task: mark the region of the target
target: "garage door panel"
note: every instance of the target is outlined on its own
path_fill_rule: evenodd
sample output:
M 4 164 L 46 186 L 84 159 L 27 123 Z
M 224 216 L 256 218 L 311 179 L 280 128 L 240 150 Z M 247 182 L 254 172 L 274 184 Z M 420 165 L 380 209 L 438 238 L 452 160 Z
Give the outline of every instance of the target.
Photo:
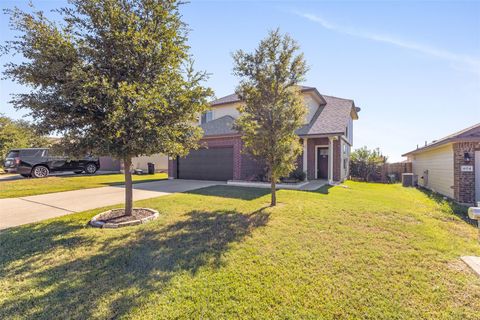
M 178 163 L 178 175 L 180 179 L 212 180 L 229 180 L 233 178 L 233 150 L 232 146 L 227 148 L 216 148 L 192 150 L 188 156 L 184 158 L 179 158 Z

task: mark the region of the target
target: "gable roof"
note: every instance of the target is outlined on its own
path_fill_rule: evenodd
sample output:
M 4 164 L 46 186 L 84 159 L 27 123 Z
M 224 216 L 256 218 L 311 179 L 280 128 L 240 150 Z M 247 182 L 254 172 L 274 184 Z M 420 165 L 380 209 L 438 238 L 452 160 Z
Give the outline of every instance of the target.
M 239 102 L 241 101 L 237 94 L 233 93 L 233 94 L 228 95 L 215 100 L 210 103 L 210 106 L 215 106 Z M 320 99 L 322 101 L 324 100 L 322 95 L 320 94 L 316 88 L 312 87 L 304 86 L 300 86 L 301 92 L 314 92 Z
M 232 116 L 226 115 L 225 116 L 215 119 L 200 125 L 204 132 L 204 136 L 214 136 L 229 135 L 236 134 L 239 132 L 235 130 L 234 131 L 233 127 L 235 119 Z
M 303 126 L 296 131 L 297 135 L 301 136 L 316 135 L 330 135 L 335 134 L 337 135 L 344 134 L 350 118 L 357 119 L 360 108 L 356 107 L 353 100 L 340 98 L 331 96 L 321 95 L 315 87 L 301 86 L 301 92 L 312 92 L 318 96 L 320 101 L 320 105 L 316 112 L 309 123 Z M 238 131 L 233 129 L 235 119 L 229 115 L 213 120 L 201 125 L 201 127 L 204 131 L 204 136 L 213 136 L 238 134 Z M 236 94 L 231 94 L 211 102 L 211 106 L 216 106 L 234 103 L 241 101 Z
M 402 156 L 406 156 L 415 154 L 423 152 L 443 145 L 448 143 L 455 142 L 469 141 L 480 142 L 480 123 L 474 125 L 454 133 L 435 141 L 425 146 L 416 149 L 402 155 Z
M 350 117 L 353 111 L 355 114 L 360 111 L 360 108 L 356 108 L 353 100 L 346 99 L 330 96 L 323 95 L 326 102 L 326 104 L 320 106 L 310 122 L 297 130 L 298 136 L 311 135 L 340 134 L 344 134 Z

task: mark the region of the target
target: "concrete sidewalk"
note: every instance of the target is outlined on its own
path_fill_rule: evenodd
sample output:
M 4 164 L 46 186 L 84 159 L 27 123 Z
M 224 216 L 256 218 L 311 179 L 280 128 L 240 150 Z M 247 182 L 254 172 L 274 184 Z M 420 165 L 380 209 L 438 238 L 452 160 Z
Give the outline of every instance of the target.
M 16 198 L 0 199 L 0 230 L 7 228 L 60 216 L 71 213 L 78 212 L 118 204 L 124 202 L 124 186 L 109 186 L 107 187 L 95 188 L 54 193 Z M 139 200 L 157 197 L 179 192 L 184 192 L 196 189 L 226 183 L 215 181 L 179 180 L 163 180 L 159 181 L 139 183 L 134 184 L 133 200 Z

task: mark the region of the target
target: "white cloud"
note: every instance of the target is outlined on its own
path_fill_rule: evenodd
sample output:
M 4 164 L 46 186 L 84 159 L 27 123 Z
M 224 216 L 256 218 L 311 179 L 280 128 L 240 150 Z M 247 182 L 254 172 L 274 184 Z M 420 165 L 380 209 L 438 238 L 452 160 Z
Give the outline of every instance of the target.
M 480 74 L 480 59 L 470 56 L 456 53 L 430 46 L 408 41 L 403 40 L 387 35 L 383 35 L 375 33 L 361 31 L 354 29 L 336 25 L 318 16 L 312 14 L 297 12 L 294 13 L 320 25 L 324 28 L 330 30 L 343 34 L 389 44 L 398 47 L 418 52 L 447 61 L 455 63 L 459 63 L 467 66 L 470 71 Z

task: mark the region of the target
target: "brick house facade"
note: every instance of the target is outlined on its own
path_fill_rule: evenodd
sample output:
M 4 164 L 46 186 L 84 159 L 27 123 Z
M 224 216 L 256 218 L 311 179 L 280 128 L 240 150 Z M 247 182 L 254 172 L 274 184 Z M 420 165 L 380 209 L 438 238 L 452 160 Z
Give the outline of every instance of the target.
M 200 146 L 205 148 L 226 147 L 233 147 L 233 180 L 255 180 L 260 174 L 264 173 L 264 166 L 243 151 L 241 137 L 239 136 L 233 136 L 229 137 L 205 138 L 200 141 Z M 303 152 L 299 157 L 297 164 L 297 169 L 306 171 L 307 180 L 313 180 L 317 179 L 315 171 L 315 146 L 329 146 L 329 138 L 314 138 L 308 139 L 307 162 L 307 171 L 303 166 Z M 340 139 L 332 141 L 333 151 L 332 149 L 333 159 L 332 165 L 333 173 L 333 181 L 341 181 L 341 156 Z M 169 159 L 169 168 L 168 173 L 170 178 L 178 178 L 177 173 L 177 159 Z
M 303 151 L 297 162 L 297 168 L 305 172 L 308 180 L 323 178 L 332 183 L 344 180 L 348 174 L 348 162 L 353 141 L 353 120 L 357 119 L 360 108 L 356 107 L 353 100 L 321 95 L 314 87 L 301 87 L 306 106 L 309 111 L 304 125 L 296 131 L 303 146 Z M 225 180 L 255 180 L 265 173 L 265 166 L 261 163 L 242 151 L 242 142 L 240 134 L 234 129 L 235 118 L 239 116 L 238 106 L 243 102 L 234 94 L 216 100 L 211 103 L 211 111 L 201 117 L 200 127 L 204 130 L 204 136 L 200 143 L 200 147 L 205 149 L 194 150 L 185 158 L 169 159 L 169 178 Z M 322 155 L 316 152 L 323 151 Z M 203 171 L 207 174 L 198 174 Z M 326 168 L 328 160 L 328 173 Z

